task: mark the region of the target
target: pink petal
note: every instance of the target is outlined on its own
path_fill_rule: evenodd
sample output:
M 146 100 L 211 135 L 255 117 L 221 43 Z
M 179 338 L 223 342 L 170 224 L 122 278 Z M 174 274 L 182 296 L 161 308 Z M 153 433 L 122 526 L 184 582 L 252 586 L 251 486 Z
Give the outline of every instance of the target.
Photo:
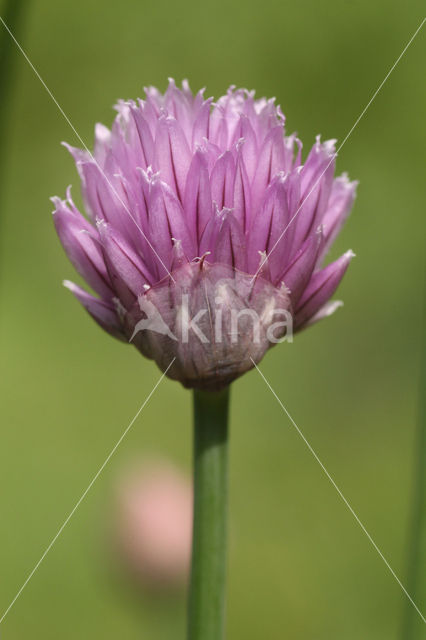
M 126 338 L 124 335 L 120 321 L 112 303 L 105 302 L 92 296 L 82 289 L 70 281 L 64 281 L 64 285 L 70 290 L 97 323 L 112 336 L 127 342 Z
M 136 254 L 118 230 L 114 229 L 111 225 L 101 220 L 98 224 L 98 229 L 104 253 L 106 263 L 109 274 L 115 290 L 126 306 L 132 305 L 138 295 L 144 293 L 144 286 L 151 283 L 153 278 L 151 274 L 148 270 L 141 257 Z
M 151 186 L 149 205 L 150 218 L 149 219 L 149 234 L 152 244 L 156 248 L 159 255 L 163 261 L 164 265 L 159 264 L 158 266 L 160 273 L 164 274 L 165 267 L 170 268 L 172 255 L 173 238 L 181 241 L 183 250 L 186 256 L 191 260 L 196 254 L 193 230 L 188 228 L 185 218 L 184 212 L 180 203 L 172 191 L 166 184 L 159 180 L 155 180 Z
M 243 230 L 245 231 L 250 227 L 251 204 L 251 194 L 250 183 L 241 150 L 238 153 L 236 165 L 233 193 L 233 209 L 234 215 L 240 224 Z
M 285 162 L 285 157 L 283 129 L 280 125 L 273 127 L 267 135 L 260 150 L 259 155 L 257 169 L 253 182 L 253 205 L 255 211 L 258 208 L 265 190 L 276 173 L 283 170 Z
M 321 244 L 322 236 L 322 230 L 320 229 L 307 239 L 289 266 L 285 270 L 281 279 L 289 290 L 293 307 L 295 308 L 302 294 L 309 282 L 316 264 Z
M 57 198 L 52 198 L 56 208 L 54 212 L 54 224 L 62 245 L 70 260 L 78 272 L 97 293 L 108 299 L 112 298 L 114 294 L 99 244 L 95 238 L 96 231 L 84 218 L 78 211 L 72 211 L 68 208 L 67 203 Z
M 225 151 L 218 159 L 213 168 L 211 175 L 211 189 L 213 202 L 215 202 L 219 210 L 223 209 L 224 207 L 231 208 L 233 204 L 234 178 L 235 174 L 235 163 L 231 151 Z
M 222 218 L 222 222 L 218 236 L 216 246 L 214 250 L 214 261 L 220 263 L 229 265 L 241 271 L 247 272 L 247 265 L 245 239 L 243 230 L 240 224 L 234 216 L 229 211 L 225 211 Z
M 212 98 L 207 99 L 209 100 L 204 101 L 202 105 L 199 110 L 194 123 L 192 135 L 192 149 L 196 149 L 197 145 L 202 145 L 209 136 L 209 132 L 210 114 L 211 108 Z
M 193 157 L 189 170 L 186 184 L 184 200 L 184 209 L 189 227 L 194 230 L 197 240 L 197 245 L 207 224 L 213 213 L 213 209 L 206 153 L 198 149 Z
M 166 117 L 162 116 L 159 120 L 155 140 L 155 154 L 154 169 L 160 172 L 160 177 L 176 194 L 181 201 L 183 201 L 184 192 L 187 173 L 191 162 L 191 155 L 188 143 L 180 125 L 173 117 Z
M 319 262 L 324 258 L 350 213 L 356 196 L 357 181 L 350 182 L 345 174 L 334 180 L 327 210 L 323 218 L 322 224 L 324 228 L 324 243 L 318 258 Z
M 140 157 L 141 161 L 137 165 L 145 169 L 153 163 L 154 159 L 154 140 L 147 120 L 144 116 L 141 108 L 133 107 L 130 112 L 134 120 L 138 136 L 138 140 L 140 151 Z
M 343 277 L 351 260 L 354 256 L 353 251 L 348 251 L 335 261 L 320 271 L 314 274 L 299 303 L 296 310 L 295 327 L 299 328 L 315 315 L 334 293 Z
M 278 176 L 268 187 L 263 205 L 254 219 L 249 235 L 249 272 L 254 273 L 258 266 L 259 252 L 265 251 L 268 257 L 268 262 L 273 280 L 277 279 L 282 272 L 284 264 L 283 259 L 286 249 L 287 238 L 283 235 L 289 216 L 284 176 Z

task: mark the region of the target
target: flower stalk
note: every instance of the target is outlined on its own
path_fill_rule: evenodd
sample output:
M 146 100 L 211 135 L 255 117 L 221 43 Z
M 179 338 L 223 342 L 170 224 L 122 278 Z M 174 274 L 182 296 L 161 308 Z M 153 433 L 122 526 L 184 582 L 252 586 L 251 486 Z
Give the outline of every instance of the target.
M 29 0 L 8 0 L 2 4 L 2 18 L 3 24 L 0 24 L 0 86 L 2 98 L 0 102 L 0 147 L 2 150 L 0 157 L 0 175 L 2 180 L 4 179 L 3 172 L 7 155 L 6 150 L 6 146 L 9 129 L 9 123 L 8 118 L 12 106 L 11 99 L 13 91 L 13 87 L 16 80 L 15 64 L 19 54 L 11 33 L 19 40 L 21 39 L 21 33 L 26 11 L 29 5 Z
M 407 580 L 407 591 L 422 611 L 426 600 L 426 577 L 425 573 L 426 561 L 426 390 L 426 338 L 423 337 L 422 357 L 420 377 L 420 398 L 419 415 L 415 446 L 415 465 L 414 469 L 411 526 L 409 537 L 409 550 Z M 419 640 L 423 637 L 424 629 L 424 622 L 410 601 L 406 599 L 405 608 L 401 632 L 401 640 Z M 424 299 L 424 320 L 426 320 L 426 289 Z
M 226 549 L 227 525 L 228 461 L 228 429 L 229 387 L 219 392 L 194 391 L 194 510 L 192 560 L 188 615 L 188 640 L 220 640 L 224 637 L 225 615 Z

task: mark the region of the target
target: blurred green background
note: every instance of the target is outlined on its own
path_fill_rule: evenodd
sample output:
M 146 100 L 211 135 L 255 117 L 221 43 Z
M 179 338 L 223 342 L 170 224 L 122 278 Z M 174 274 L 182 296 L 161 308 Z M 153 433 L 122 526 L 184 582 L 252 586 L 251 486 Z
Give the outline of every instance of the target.
M 261 368 L 394 569 L 404 579 L 417 404 L 425 241 L 424 120 L 426 97 L 424 78 L 426 32 L 421 32 L 339 154 L 337 166 L 361 182 L 354 212 L 338 241 L 335 254 L 351 247 L 357 255 L 339 291 L 346 304 L 336 315 L 268 353 Z M 156 366 L 98 329 L 60 282 L 75 275 L 54 233 L 49 196 L 63 195 L 69 182 L 79 189 L 73 161 L 59 144 L 63 140 L 79 145 L 73 133 L 22 56 L 16 51 L 16 81 L 12 97 L 0 207 L 1 250 L 0 301 L 1 450 L 0 613 L 5 609 L 158 378 Z M 278 0 L 159 3 L 122 0 L 119 4 L 80 0 L 65 3 L 43 0 L 30 3 L 23 36 L 24 49 L 89 147 L 95 121 L 111 124 L 115 99 L 141 96 L 144 84 L 166 87 L 167 77 L 189 78 L 193 90 L 207 85 L 207 95 L 221 95 L 230 83 L 256 89 L 258 95 L 276 96 L 286 115 L 288 132 L 298 130 L 307 151 L 317 133 L 342 140 L 423 18 L 423 2 L 307 1 L 297 3 Z M 253 371 L 234 385 L 232 406 L 231 493 L 231 539 L 229 559 L 228 635 L 232 640 L 396 640 L 404 601 L 404 594 L 257 373 Z M 160 451 L 189 471 L 191 462 L 191 395 L 177 384 L 165 380 L 3 623 L 1 635 L 13 640 L 25 638 L 177 640 L 184 637 L 184 597 L 157 601 L 138 591 L 115 570 L 108 539 L 114 486 L 119 471 L 140 452 Z

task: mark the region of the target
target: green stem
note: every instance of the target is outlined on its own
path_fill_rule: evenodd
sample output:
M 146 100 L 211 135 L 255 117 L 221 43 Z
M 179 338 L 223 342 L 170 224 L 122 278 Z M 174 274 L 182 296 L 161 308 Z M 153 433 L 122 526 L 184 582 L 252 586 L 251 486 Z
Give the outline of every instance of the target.
M 415 463 L 413 489 L 413 495 L 407 581 L 407 591 L 425 616 L 426 596 L 426 336 L 423 336 L 423 342 L 420 381 L 420 407 L 417 434 L 415 445 Z M 419 640 L 424 637 L 425 625 L 420 616 L 407 598 L 404 614 L 401 638 L 405 640 Z M 426 318 L 426 291 L 425 289 L 424 306 L 424 320 L 422 326 L 425 326 Z
M 13 83 L 15 79 L 15 63 L 21 54 L 11 36 L 4 25 L 0 23 L 0 88 L 2 97 L 0 103 L 0 148 L 2 151 L 2 156 L 0 159 L 2 166 L 5 162 L 5 141 L 9 128 L 8 116 L 11 108 L 11 103 L 10 96 Z M 2 4 L 1 13 L 2 18 L 9 29 L 14 36 L 19 41 L 26 8 L 29 3 L 28 0 L 7 0 Z
M 227 514 L 228 419 L 229 389 L 219 392 L 194 391 L 194 511 L 192 561 L 188 619 L 188 640 L 222 640 L 224 636 Z

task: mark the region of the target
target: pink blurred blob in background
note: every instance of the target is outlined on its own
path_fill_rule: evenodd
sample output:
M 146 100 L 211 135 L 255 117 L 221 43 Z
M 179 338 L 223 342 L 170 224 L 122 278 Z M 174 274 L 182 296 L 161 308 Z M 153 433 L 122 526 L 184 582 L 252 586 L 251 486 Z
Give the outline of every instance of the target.
M 187 476 L 166 459 L 152 459 L 144 461 L 125 473 L 118 486 L 116 534 L 120 553 L 125 562 L 134 574 L 148 588 L 172 589 L 185 586 L 188 581 L 192 535 L 192 489 Z

